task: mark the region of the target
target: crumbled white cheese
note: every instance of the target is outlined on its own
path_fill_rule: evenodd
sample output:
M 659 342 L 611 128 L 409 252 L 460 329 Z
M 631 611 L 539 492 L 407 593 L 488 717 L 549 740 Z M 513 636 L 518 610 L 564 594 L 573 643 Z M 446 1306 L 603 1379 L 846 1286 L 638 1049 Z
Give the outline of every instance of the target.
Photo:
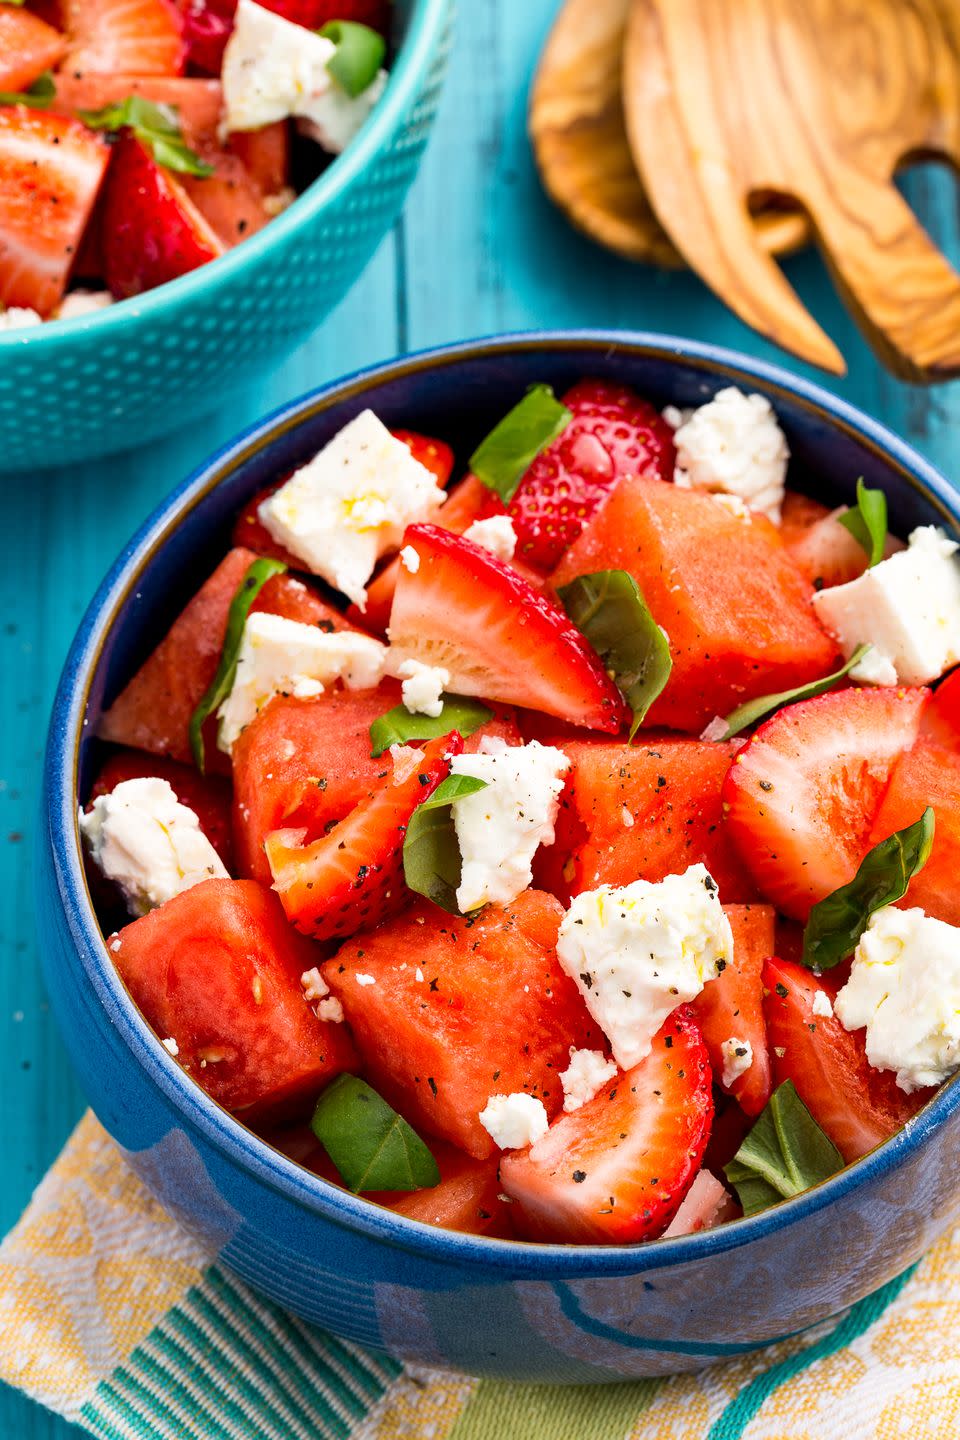
M 621 807 L 621 820 L 625 828 L 632 828 L 635 823 L 635 817 L 626 805 Z
M 179 1053 L 179 1048 L 176 1039 L 170 1037 L 162 1040 L 161 1042 L 164 1047 L 172 1057 L 176 1058 Z
M 355 976 L 356 982 L 358 986 L 363 987 L 371 986 L 376 984 L 376 978 L 368 974 L 358 972 Z
M 848 583 L 824 589 L 812 597 L 817 616 L 826 629 L 835 636 L 848 659 L 859 644 L 869 642 L 873 648 L 849 674 L 861 683 L 918 685 L 930 682 L 960 661 L 960 564 L 956 558 L 957 544 L 933 525 L 913 530 L 906 549 L 893 554 Z
M 0 309 L 0 332 L 18 330 L 43 324 L 42 318 L 39 313 L 30 308 L 24 307 L 12 307 L 8 309 Z
M 752 1066 L 753 1060 L 752 1044 L 748 1041 L 732 1037 L 722 1043 L 721 1052 L 723 1060 L 722 1085 L 728 1089 Z
M 818 988 L 814 996 L 812 1003 L 812 1013 L 817 1016 L 823 1018 L 829 1018 L 833 1016 L 833 1006 L 829 997 L 826 992 Z
M 719 900 L 716 884 L 702 863 L 655 883 L 639 879 L 620 889 L 604 885 L 575 897 L 560 927 L 557 954 L 562 967 L 579 987 L 589 1011 L 606 1034 L 619 1067 L 628 1071 L 650 1052 L 653 1038 L 669 1014 L 680 1004 L 692 1000 L 733 958 L 733 935 Z
M 919 908 L 904 909 L 888 906 L 874 912 L 855 952 L 849 979 L 834 1001 L 834 1013 L 848 1031 L 866 1027 L 865 1045 L 868 1062 L 876 1069 L 896 1071 L 896 1084 L 907 1093 L 940 1083 L 960 1066 L 960 928 L 928 916 Z
M 119 936 L 115 936 L 110 942 L 109 947 L 112 953 L 118 953 L 122 947 L 122 942 Z
M 520 1149 L 533 1144 L 547 1132 L 549 1125 L 547 1113 L 541 1100 L 523 1092 L 507 1095 L 498 1094 L 490 1097 L 486 1106 L 479 1116 L 480 1122 L 500 1149 Z
M 345 1018 L 341 1001 L 335 997 L 331 996 L 321 1000 L 317 1007 L 316 1012 L 319 1019 L 332 1023 L 343 1023 Z
M 355 135 L 384 91 L 387 77 L 383 69 L 360 95 L 352 98 L 337 82 L 328 68 L 337 48 L 332 40 L 286 19 L 251 0 L 238 0 L 232 34 L 225 49 L 221 73 L 225 132 L 253 130 L 290 117 L 302 122 L 302 129 L 331 153 L 340 153 Z
M 402 680 L 402 700 L 407 710 L 414 714 L 421 714 L 433 718 L 439 717 L 443 709 L 442 694 L 450 682 L 450 672 L 442 667 L 434 667 L 414 659 L 407 659 L 396 668 L 396 676 Z
M 367 583 L 380 556 L 401 546 L 408 524 L 430 519 L 446 496 L 433 473 L 414 458 L 406 444 L 394 438 L 373 412 L 366 410 L 340 430 L 312 460 L 258 507 L 258 515 L 268 532 L 309 568 L 365 610 Z
M 716 715 L 701 732 L 700 739 L 705 741 L 714 742 L 723 740 L 729 728 L 728 721 L 722 717 Z
M 517 537 L 511 517 L 505 514 L 474 521 L 464 533 L 464 538 L 482 547 L 503 561 L 510 561 L 516 552 Z
M 302 973 L 300 978 L 300 982 L 303 992 L 304 998 L 309 1002 L 319 1001 L 329 994 L 329 987 L 318 968 L 316 967 Z
M 122 781 L 107 795 L 98 796 L 89 812 L 80 812 L 79 825 L 91 856 L 104 875 L 118 886 L 132 915 L 140 916 L 202 881 L 212 878 L 226 878 L 228 872 L 201 827 L 196 812 L 180 803 L 168 782 L 153 776 Z
M 564 1093 L 564 1111 L 572 1112 L 580 1108 L 595 1096 L 604 1085 L 615 1077 L 618 1072 L 616 1064 L 606 1058 L 601 1051 L 571 1047 L 568 1068 L 559 1076 Z
M 408 544 L 403 547 L 400 552 L 400 556 L 401 562 L 406 570 L 412 574 L 418 573 L 420 566 L 420 556 L 414 546 Z
M 498 737 L 483 737 L 477 753 L 457 755 L 451 762 L 451 774 L 472 776 L 485 782 L 485 788 L 452 801 L 451 811 L 462 859 L 461 881 L 457 891 L 457 906 L 465 913 L 487 903 L 507 904 L 531 884 L 533 856 L 540 845 L 552 845 L 559 799 L 571 761 L 561 750 L 535 742 L 511 747 Z
M 420 767 L 424 759 L 423 751 L 415 747 L 394 743 L 389 748 L 389 753 L 394 766 L 393 779 L 395 784 L 401 784 Z
M 266 612 L 253 612 L 246 621 L 240 645 L 233 688 L 218 710 L 218 747 L 228 755 L 242 731 L 273 696 L 283 693 L 306 699 L 323 693 L 327 686 L 340 679 L 350 689 L 374 688 L 382 677 L 387 648 L 371 637 L 352 631 L 325 632 L 314 626 Z
M 758 394 L 746 394 L 731 386 L 718 392 L 714 398 L 683 419 L 673 435 L 678 453 L 674 481 L 680 487 L 729 494 L 779 524 L 789 453 L 787 442 L 768 399 Z
M 114 296 L 108 291 L 95 291 L 79 289 L 70 292 L 65 296 L 57 312 L 57 319 L 69 319 L 85 317 L 96 313 L 114 304 Z

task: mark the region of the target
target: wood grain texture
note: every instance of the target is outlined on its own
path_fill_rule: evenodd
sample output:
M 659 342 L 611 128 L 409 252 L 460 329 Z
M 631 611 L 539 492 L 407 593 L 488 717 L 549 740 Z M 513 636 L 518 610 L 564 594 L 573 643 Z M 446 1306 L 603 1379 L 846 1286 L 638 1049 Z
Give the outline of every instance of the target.
M 531 94 L 529 130 L 538 169 L 547 193 L 581 231 L 625 258 L 677 269 L 686 263 L 658 221 L 637 172 L 628 141 L 623 110 L 622 73 L 630 0 L 566 0 L 552 29 L 540 61 Z M 760 248 L 772 254 L 791 253 L 810 239 L 807 218 L 799 211 L 767 204 L 758 206 L 752 218 Z
M 840 373 L 843 363 L 838 349 L 799 300 L 782 273 L 757 243 L 747 218 L 747 198 L 759 192 L 783 193 L 805 208 L 835 282 L 871 344 L 894 372 L 916 382 L 939 380 L 960 373 L 960 276 L 930 239 L 893 183 L 897 168 L 906 157 L 935 151 L 956 164 L 960 158 L 960 61 L 957 0 L 632 0 L 625 54 L 625 108 L 630 145 L 657 217 L 687 260 L 747 323 L 807 360 Z

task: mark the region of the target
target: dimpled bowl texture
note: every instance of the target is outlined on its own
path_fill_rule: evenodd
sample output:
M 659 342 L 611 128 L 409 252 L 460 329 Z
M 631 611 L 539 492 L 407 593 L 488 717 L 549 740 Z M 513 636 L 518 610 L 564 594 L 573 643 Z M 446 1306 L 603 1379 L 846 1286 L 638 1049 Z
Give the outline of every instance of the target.
M 153 1037 L 118 979 L 92 910 L 81 861 L 76 815 L 98 765 L 97 718 L 225 550 L 237 507 L 274 477 L 307 460 L 346 422 L 369 405 L 388 423 L 436 433 L 455 445 L 461 463 L 484 432 L 536 380 L 563 388 L 591 373 L 628 382 L 660 404 L 695 405 L 729 383 L 769 395 L 790 440 L 794 483 L 832 503 L 851 500 L 858 475 L 886 490 L 896 532 L 930 521 L 953 526 L 960 502 L 945 480 L 894 435 L 821 390 L 778 371 L 715 348 L 652 335 L 579 332 L 509 337 L 448 348 L 367 371 L 295 403 L 221 453 L 166 501 L 121 555 L 87 612 L 65 667 L 49 733 L 38 877 L 41 947 L 52 1004 L 89 1101 L 134 1168 L 170 1212 L 245 1280 L 309 1320 L 402 1360 L 536 1382 L 603 1382 L 696 1368 L 803 1330 L 847 1307 L 904 1270 L 959 1216 L 960 1088 L 950 1083 L 894 1139 L 836 1178 L 757 1217 L 682 1239 L 617 1248 L 544 1246 L 464 1236 L 418 1224 L 337 1189 L 273 1151 L 207 1098 Z
M 0 334 L 0 472 L 83 461 L 136 446 L 167 433 L 216 408 L 228 394 L 277 364 L 313 331 L 357 279 L 399 213 L 422 156 L 436 113 L 451 40 L 454 0 L 397 0 L 395 25 L 398 48 L 386 92 L 357 138 L 283 214 L 223 257 L 153 291 L 94 315 Z

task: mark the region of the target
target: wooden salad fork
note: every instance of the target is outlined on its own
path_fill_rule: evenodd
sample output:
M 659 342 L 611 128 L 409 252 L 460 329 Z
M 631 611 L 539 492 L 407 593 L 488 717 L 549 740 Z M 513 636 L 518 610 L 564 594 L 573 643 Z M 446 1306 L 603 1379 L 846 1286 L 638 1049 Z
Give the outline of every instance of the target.
M 748 198 L 756 192 L 782 194 L 803 206 L 839 290 L 868 339 L 892 370 L 911 381 L 935 382 L 960 373 L 960 277 L 918 222 L 892 180 L 899 165 L 920 155 L 937 155 L 960 165 L 960 0 L 631 0 L 624 54 L 624 102 L 629 143 L 653 211 L 683 257 L 743 320 L 796 354 L 838 374 L 845 370 L 844 360 L 760 243 L 748 215 Z

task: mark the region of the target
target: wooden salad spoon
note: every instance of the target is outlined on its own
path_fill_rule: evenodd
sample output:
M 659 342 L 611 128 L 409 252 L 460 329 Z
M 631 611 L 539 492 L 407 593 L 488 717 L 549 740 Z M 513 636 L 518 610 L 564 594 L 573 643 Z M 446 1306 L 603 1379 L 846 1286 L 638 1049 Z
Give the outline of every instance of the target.
M 638 175 L 626 135 L 621 80 L 630 0 L 566 0 L 555 22 L 540 61 L 531 94 L 529 126 L 536 162 L 547 192 L 579 230 L 625 258 L 677 269 L 685 263 L 657 220 Z M 809 239 L 809 225 L 801 211 L 762 206 L 752 219 L 760 248 L 776 255 L 797 249 Z
M 653 210 L 683 257 L 744 320 L 794 353 L 839 374 L 845 369 L 842 357 L 757 240 L 746 210 L 751 193 L 785 194 L 804 208 L 840 292 L 870 342 L 895 372 L 911 381 L 937 381 L 960 373 L 960 277 L 927 235 L 892 181 L 899 164 L 916 156 L 935 154 L 960 164 L 960 3 L 956 0 L 631 0 L 624 57 L 624 101 L 629 142 Z

